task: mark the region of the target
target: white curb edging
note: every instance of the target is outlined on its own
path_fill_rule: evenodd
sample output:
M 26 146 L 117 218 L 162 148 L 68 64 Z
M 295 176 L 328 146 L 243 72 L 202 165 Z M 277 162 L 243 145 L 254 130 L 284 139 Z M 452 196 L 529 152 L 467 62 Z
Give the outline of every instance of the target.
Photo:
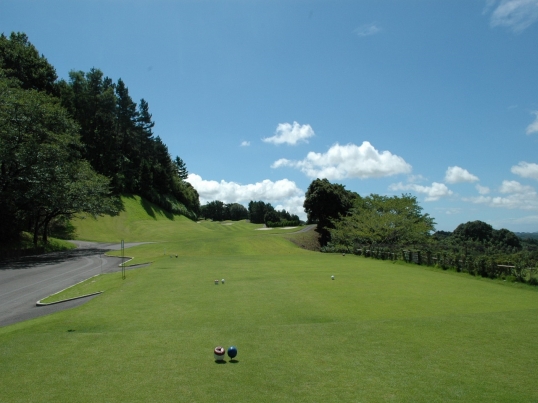
M 66 290 L 93 278 L 99 276 L 99 274 L 97 274 L 70 286 L 63 289 L 46 297 L 41 299 L 36 302 L 36 306 L 43 306 L 55 304 L 85 297 L 102 293 L 103 291 L 96 292 L 91 294 L 88 294 L 71 298 L 53 302 L 49 303 L 42 303 L 41 301 L 45 299 L 60 293 Z

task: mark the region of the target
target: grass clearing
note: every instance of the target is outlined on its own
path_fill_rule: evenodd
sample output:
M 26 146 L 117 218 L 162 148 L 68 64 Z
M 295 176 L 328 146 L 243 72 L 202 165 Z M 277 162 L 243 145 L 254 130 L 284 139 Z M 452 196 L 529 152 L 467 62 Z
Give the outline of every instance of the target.
M 226 225 L 211 222 L 195 223 L 169 218 L 153 220 L 155 227 L 143 241 L 155 241 L 154 234 L 162 234 L 164 243 L 142 245 L 127 251 L 138 259 L 156 259 L 151 266 L 129 270 L 124 281 L 118 272 L 97 277 L 95 283 L 79 285 L 89 291 L 93 285 L 106 291 L 80 308 L 0 328 L 0 376 L 2 401 L 128 401 L 249 402 L 253 401 L 340 402 L 368 401 L 445 402 L 538 401 L 538 389 L 533 381 L 538 373 L 534 335 L 538 334 L 538 292 L 530 286 L 516 287 L 498 281 L 482 280 L 461 274 L 352 256 L 331 255 L 302 250 L 274 231 L 255 231 L 256 226 L 243 222 Z M 215 364 L 212 352 L 217 345 L 238 347 L 237 363 Z M 128 221 L 133 235 L 154 217 Z M 214 279 L 226 279 L 226 284 L 213 285 Z

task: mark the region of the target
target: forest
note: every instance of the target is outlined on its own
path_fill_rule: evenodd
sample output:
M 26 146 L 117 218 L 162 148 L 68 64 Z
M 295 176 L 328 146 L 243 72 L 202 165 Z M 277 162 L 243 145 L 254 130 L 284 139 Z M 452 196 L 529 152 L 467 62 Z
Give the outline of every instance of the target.
M 251 223 L 258 224 L 264 224 L 268 227 L 278 227 L 297 226 L 301 224 L 299 217 L 288 212 L 284 209 L 280 210 L 276 210 L 271 204 L 263 201 L 250 201 L 248 205 L 248 209 L 242 205 L 237 203 L 231 203 L 227 204 L 219 200 L 215 200 L 207 203 L 201 207 L 201 217 L 215 221 L 248 219 Z
M 46 244 L 50 231 L 65 224 L 76 213 L 103 214 L 117 214 L 121 209 L 120 194 L 137 194 L 168 210 L 195 219 L 200 212 L 198 193 L 186 180 L 188 173 L 186 165 L 178 155 L 173 159 L 160 137 L 153 132 L 154 125 L 148 102 L 142 99 L 137 103 L 131 98 L 127 85 L 120 78 L 114 80 L 95 67 L 87 71 L 70 71 L 68 80 L 58 79 L 55 68 L 35 48 L 24 33 L 13 33 L 9 36 L 0 35 L 0 222 L 0 241 L 13 241 L 24 231 L 31 233 L 36 246 L 40 236 Z

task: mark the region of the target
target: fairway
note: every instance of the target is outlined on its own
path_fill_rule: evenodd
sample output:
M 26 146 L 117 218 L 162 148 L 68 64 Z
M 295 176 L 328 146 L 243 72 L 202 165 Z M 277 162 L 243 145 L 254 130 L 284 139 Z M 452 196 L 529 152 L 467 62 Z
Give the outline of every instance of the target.
M 301 250 L 282 236 L 293 230 L 256 231 L 260 226 L 242 222 L 225 225 L 209 222 L 196 223 L 179 216 L 166 215 L 156 208 L 143 209 L 138 198 L 130 198 L 121 217 L 83 220 L 76 223 L 80 239 L 107 241 L 157 241 L 127 250 L 136 263 L 153 261 L 149 267 L 129 270 L 124 281 L 119 274 L 102 275 L 79 287 L 85 291 L 104 290 L 103 294 L 78 308 L 10 326 L 0 328 L 0 402 L 46 401 L 69 402 L 158 402 L 169 401 L 202 402 L 385 402 L 530 402 L 538 400 L 536 336 L 538 332 L 538 293 L 535 289 L 417 266 Z M 236 362 L 215 363 L 212 352 L 217 345 L 238 347 Z M 214 280 L 225 278 L 225 284 L 214 285 Z

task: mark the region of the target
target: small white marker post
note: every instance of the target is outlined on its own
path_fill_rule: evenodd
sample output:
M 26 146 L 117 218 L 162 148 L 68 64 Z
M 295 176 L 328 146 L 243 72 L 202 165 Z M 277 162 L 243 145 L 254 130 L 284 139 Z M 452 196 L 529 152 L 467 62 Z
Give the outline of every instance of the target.
M 122 267 L 122 279 L 124 279 L 126 278 L 125 273 L 125 269 L 124 252 L 124 241 L 122 238 L 121 243 L 121 249 Z

